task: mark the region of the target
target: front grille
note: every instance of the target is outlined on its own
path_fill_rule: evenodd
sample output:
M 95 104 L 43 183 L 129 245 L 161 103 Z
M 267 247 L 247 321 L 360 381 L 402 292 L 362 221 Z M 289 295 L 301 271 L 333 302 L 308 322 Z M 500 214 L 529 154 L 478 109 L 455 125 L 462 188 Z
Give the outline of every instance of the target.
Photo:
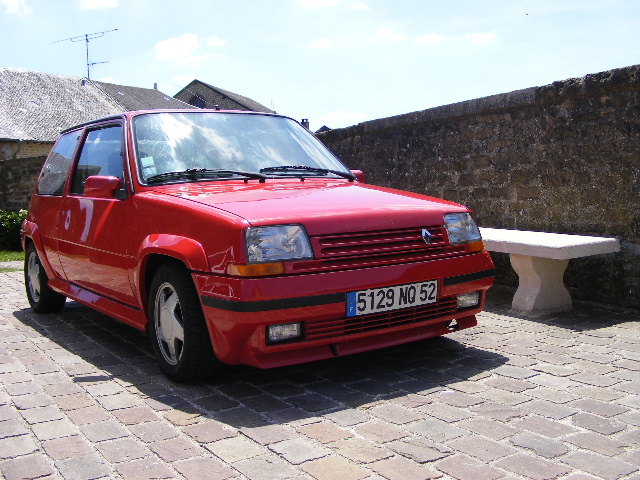
M 340 337 L 412 324 L 416 326 L 437 322 L 441 317 L 455 313 L 457 309 L 457 302 L 455 298 L 446 298 L 437 303 L 395 311 L 375 314 L 359 317 L 346 317 L 339 319 L 317 320 L 306 322 L 306 341 Z
M 304 272 L 364 267 L 429 260 L 462 254 L 465 250 L 463 246 L 449 244 L 445 227 L 441 226 L 426 227 L 431 236 L 431 242 L 427 244 L 421 234 L 423 228 L 402 229 L 320 236 L 315 236 L 310 239 L 316 260 L 300 262 L 296 262 L 292 267 L 292 272 Z

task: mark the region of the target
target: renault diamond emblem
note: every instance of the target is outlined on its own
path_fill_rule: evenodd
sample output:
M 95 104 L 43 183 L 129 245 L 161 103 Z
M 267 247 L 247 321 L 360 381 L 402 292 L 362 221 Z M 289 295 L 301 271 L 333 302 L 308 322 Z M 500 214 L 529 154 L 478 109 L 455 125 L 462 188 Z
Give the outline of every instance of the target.
M 428 230 L 427 228 L 422 228 L 421 232 L 421 236 L 423 240 L 424 240 L 426 244 L 431 244 L 432 239 L 432 235 Z

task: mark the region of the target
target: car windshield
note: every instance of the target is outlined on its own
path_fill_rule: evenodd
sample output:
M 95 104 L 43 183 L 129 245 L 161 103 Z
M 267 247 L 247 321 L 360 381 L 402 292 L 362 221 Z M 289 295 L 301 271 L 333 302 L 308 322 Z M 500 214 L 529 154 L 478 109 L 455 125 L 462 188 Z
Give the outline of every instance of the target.
M 312 135 L 295 121 L 285 117 L 257 114 L 197 112 L 169 112 L 142 114 L 134 118 L 134 136 L 140 178 L 144 182 L 235 178 L 234 172 L 268 172 L 267 176 L 294 175 L 332 175 L 337 172 L 349 173 L 348 169 L 338 160 Z M 194 171 L 209 171 L 222 170 L 228 173 L 218 175 L 194 175 Z

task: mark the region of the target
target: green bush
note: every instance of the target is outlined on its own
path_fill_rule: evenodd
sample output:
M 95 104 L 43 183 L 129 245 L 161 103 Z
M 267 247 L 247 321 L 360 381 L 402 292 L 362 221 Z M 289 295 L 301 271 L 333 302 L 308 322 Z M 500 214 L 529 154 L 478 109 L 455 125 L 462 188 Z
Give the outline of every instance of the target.
M 26 217 L 27 211 L 22 209 L 18 212 L 11 212 L 0 210 L 0 250 L 12 250 L 16 251 L 21 250 L 20 233 L 20 229 L 23 221 Z

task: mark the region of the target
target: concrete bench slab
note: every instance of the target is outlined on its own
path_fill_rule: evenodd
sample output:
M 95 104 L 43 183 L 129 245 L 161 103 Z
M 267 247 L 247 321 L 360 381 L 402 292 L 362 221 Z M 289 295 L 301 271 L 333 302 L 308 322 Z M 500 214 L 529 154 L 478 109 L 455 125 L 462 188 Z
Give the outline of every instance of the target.
M 512 311 L 539 314 L 555 312 L 572 308 L 571 297 L 563 282 L 563 276 L 570 259 L 587 256 L 618 252 L 620 248 L 619 240 L 614 238 L 600 237 L 490 228 L 480 228 L 485 247 L 488 251 L 509 253 L 511 263 L 519 278 L 519 284 L 512 303 Z

